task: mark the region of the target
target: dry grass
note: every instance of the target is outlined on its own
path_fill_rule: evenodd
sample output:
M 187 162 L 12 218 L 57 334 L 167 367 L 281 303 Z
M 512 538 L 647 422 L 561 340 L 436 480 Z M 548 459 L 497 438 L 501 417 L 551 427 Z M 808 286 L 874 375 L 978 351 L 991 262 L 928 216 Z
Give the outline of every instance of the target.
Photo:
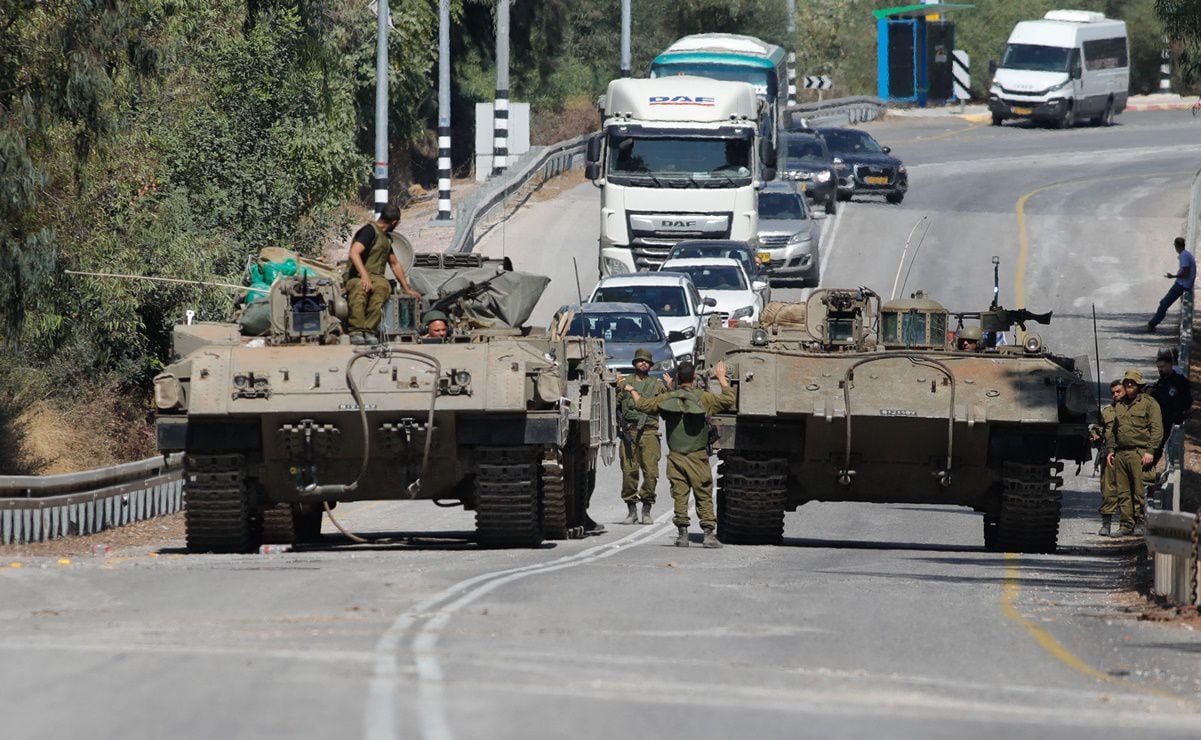
M 32 456 L 45 462 L 45 466 L 38 471 L 42 475 L 82 471 L 142 459 L 156 454 L 153 430 L 149 409 L 144 400 L 130 397 L 110 388 L 90 388 L 81 393 L 79 402 L 69 406 L 45 400 L 32 403 L 19 420 L 24 425 L 26 444 Z
M 547 112 L 543 115 L 537 116 L 531 134 L 531 145 L 548 145 L 599 130 L 599 114 L 594 100 L 583 98 L 572 98 L 567 101 L 561 111 Z

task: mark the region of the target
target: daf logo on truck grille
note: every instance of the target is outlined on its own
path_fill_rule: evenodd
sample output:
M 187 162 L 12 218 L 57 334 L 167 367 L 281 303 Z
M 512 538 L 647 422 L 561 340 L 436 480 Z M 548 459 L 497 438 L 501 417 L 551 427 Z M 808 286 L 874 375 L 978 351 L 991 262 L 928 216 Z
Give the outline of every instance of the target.
M 661 105 L 714 107 L 716 98 L 703 96 L 697 96 L 677 95 L 675 96 L 649 96 L 649 104 L 653 106 Z
M 698 222 L 694 220 L 663 220 L 661 223 L 661 228 L 679 228 L 690 229 L 695 227 Z

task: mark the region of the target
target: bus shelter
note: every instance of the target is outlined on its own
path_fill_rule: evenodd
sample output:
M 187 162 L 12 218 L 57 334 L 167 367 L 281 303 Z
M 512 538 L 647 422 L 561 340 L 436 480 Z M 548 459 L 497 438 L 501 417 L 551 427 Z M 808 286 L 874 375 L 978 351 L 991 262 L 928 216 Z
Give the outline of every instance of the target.
M 872 11 L 877 23 L 877 42 L 878 54 L 877 75 L 878 97 L 890 102 L 910 102 L 924 107 L 928 101 L 945 102 L 953 99 L 952 52 L 955 47 L 955 28 L 953 23 L 941 19 L 946 12 L 970 8 L 974 5 L 958 3 L 927 3 L 885 8 Z

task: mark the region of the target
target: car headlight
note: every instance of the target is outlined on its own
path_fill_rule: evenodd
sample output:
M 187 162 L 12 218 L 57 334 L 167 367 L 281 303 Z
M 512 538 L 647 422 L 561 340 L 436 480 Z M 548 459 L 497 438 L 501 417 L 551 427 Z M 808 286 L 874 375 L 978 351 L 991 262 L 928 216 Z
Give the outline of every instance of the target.
M 654 364 L 649 372 L 667 372 L 675 369 L 676 364 L 674 358 L 670 358 Z
M 818 172 L 816 176 L 816 181 L 824 183 L 830 181 L 832 176 L 830 170 L 823 170 Z
M 603 262 L 605 274 L 610 276 L 617 275 L 626 274 L 630 272 L 629 268 L 623 261 L 609 257 L 603 257 Z
M 840 165 L 844 163 L 841 157 L 834 157 L 833 159 L 833 163 L 837 165 Z
M 789 239 L 787 244 L 791 245 L 799 244 L 811 241 L 812 235 L 807 231 L 794 233 Z
M 903 165 L 902 165 L 898 167 L 897 172 L 901 174 L 907 174 L 907 168 Z

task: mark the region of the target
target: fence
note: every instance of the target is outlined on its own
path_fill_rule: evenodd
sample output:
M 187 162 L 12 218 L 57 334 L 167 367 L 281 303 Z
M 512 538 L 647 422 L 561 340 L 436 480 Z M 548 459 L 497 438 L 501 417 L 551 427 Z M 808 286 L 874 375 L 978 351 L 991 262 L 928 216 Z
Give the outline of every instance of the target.
M 40 476 L 0 476 L 0 544 L 24 544 L 70 535 L 92 534 L 110 528 L 179 511 L 182 507 L 182 454 L 167 457 L 157 457 L 102 469 L 62 475 Z
M 859 96 L 790 105 L 785 109 L 785 123 L 787 129 L 796 129 L 806 127 L 849 125 L 875 120 L 883 116 L 887 110 L 887 104 L 879 98 L 867 96 Z
M 1184 430 L 1175 426 L 1165 447 L 1166 464 L 1158 495 L 1159 510 L 1149 509 L 1147 515 L 1147 548 L 1154 561 L 1153 592 L 1178 605 L 1198 605 L 1198 591 L 1201 586 L 1201 550 L 1198 543 L 1198 531 L 1201 524 L 1201 512 L 1181 512 L 1184 457 Z M 1194 316 L 1193 292 L 1187 292 L 1182 296 L 1179 364 L 1189 373 Z M 1195 177 L 1192 185 L 1186 233 L 1188 244 L 1194 248 L 1201 233 L 1201 170 Z

